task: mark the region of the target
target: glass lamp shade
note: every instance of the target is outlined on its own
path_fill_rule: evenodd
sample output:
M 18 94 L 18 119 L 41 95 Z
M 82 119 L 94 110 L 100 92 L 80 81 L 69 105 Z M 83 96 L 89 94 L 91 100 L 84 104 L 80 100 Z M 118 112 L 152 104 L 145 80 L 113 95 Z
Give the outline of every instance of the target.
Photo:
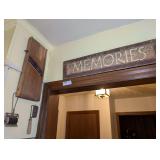
M 99 89 L 101 90 L 96 90 L 96 96 L 99 98 L 103 98 L 111 96 L 110 95 L 110 90 L 108 89 Z

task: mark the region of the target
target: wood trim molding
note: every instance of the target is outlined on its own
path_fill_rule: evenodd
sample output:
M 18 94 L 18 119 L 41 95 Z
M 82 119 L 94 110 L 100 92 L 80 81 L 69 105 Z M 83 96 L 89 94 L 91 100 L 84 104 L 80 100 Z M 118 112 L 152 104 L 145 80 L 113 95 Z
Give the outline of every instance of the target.
M 98 89 L 103 87 L 110 88 L 120 87 L 127 86 L 131 86 L 141 84 L 151 83 L 155 83 L 156 79 L 155 80 L 156 74 L 156 65 L 155 64 L 149 65 L 138 67 L 127 69 L 109 72 L 107 73 L 98 74 L 90 76 L 80 77 L 69 79 L 72 81 L 72 85 L 68 86 L 63 86 L 63 84 L 64 80 L 51 82 L 47 83 L 53 94 L 69 93 L 81 91 L 86 91 Z
M 51 95 L 48 97 L 47 108 L 47 114 L 46 121 L 47 121 L 45 129 L 45 138 L 50 139 L 56 139 L 57 131 L 58 115 L 59 98 L 59 95 Z
M 156 111 L 139 111 L 135 112 L 118 112 L 114 113 L 117 115 L 115 116 L 120 116 L 123 115 L 121 116 L 126 115 L 149 115 L 156 114 Z
M 43 138 L 41 139 L 45 138 L 46 129 L 47 117 L 47 105 L 48 99 L 50 95 L 50 89 L 47 84 L 44 84 L 43 89 L 43 93 L 41 105 L 39 119 L 37 131 L 36 138 L 40 138 L 38 139 Z
M 152 65 L 140 66 L 142 67 L 137 67 L 115 71 L 83 77 L 79 77 L 70 79 L 72 81 L 72 85 L 68 86 L 63 86 L 63 80 L 46 83 L 44 85 L 43 95 L 42 100 L 40 113 L 38 126 L 37 133 L 37 138 L 56 138 L 57 125 L 58 113 L 58 94 L 71 93 L 76 92 L 93 90 L 98 89 L 102 87 L 111 88 L 127 86 L 131 86 L 143 84 L 155 83 L 156 81 L 156 64 L 150 64 Z M 53 96 L 53 106 L 48 103 L 50 95 L 51 96 Z M 53 110 L 54 111 L 52 107 L 54 107 L 56 113 L 54 117 L 50 114 L 49 115 L 50 109 L 53 114 Z M 51 121 L 53 122 L 55 123 L 51 123 Z M 49 117 L 47 116 L 50 115 Z
M 55 95 L 51 94 L 51 92 L 49 86 L 46 84 L 44 84 L 44 86 L 42 100 L 41 106 L 39 119 L 37 131 L 36 138 L 39 139 L 56 139 L 57 128 L 58 114 L 59 96 L 60 95 Z

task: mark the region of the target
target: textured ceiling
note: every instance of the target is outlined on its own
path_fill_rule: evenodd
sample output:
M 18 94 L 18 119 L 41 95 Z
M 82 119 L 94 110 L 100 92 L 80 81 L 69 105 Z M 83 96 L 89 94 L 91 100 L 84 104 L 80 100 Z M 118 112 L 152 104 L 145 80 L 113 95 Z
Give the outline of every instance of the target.
M 46 37 L 51 44 L 56 45 L 60 45 L 64 43 L 82 38 L 102 31 L 111 29 L 115 28 L 132 23 L 139 21 L 141 20 L 131 19 L 28 19 L 27 21 L 33 25 L 36 29 Z

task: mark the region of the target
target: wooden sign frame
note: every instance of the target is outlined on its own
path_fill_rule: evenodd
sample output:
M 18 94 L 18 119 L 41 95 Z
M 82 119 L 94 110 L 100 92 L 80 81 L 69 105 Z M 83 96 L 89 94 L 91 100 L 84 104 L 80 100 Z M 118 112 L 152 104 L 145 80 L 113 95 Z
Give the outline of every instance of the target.
M 108 72 L 118 70 L 131 68 L 141 66 L 152 64 L 156 64 L 156 41 L 157 40 L 153 39 L 151 40 L 142 42 L 114 49 L 97 53 L 79 58 L 66 61 L 63 62 L 63 79 L 67 79 L 84 76 L 92 75 L 100 73 Z M 108 66 L 110 65 L 107 64 L 110 57 L 110 60 L 112 57 L 112 65 Z M 102 60 L 108 65 L 102 65 L 100 58 L 104 59 Z M 144 53 L 145 57 L 144 59 L 143 55 Z M 97 66 L 99 62 L 99 66 L 97 68 Z M 140 54 L 141 52 L 141 58 L 140 56 L 139 58 Z M 88 61 L 89 63 L 84 63 Z M 96 63 L 90 63 L 93 62 L 93 61 Z M 142 51 L 142 49 L 144 50 L 146 51 Z M 119 56 L 117 59 L 117 55 Z M 105 58 L 106 62 L 104 60 Z M 92 66 L 90 65 L 93 64 Z

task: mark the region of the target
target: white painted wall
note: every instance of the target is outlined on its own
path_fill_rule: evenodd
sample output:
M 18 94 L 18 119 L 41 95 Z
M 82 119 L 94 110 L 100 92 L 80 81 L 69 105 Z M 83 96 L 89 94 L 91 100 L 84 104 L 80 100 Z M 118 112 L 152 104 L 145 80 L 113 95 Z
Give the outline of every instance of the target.
M 60 99 L 58 119 L 57 136 L 57 138 L 65 138 L 66 120 L 66 116 L 68 111 L 76 111 L 93 110 L 97 110 L 99 111 L 100 123 L 100 137 L 101 139 L 106 138 L 112 138 L 111 127 L 111 119 L 109 102 L 109 98 L 103 99 L 99 99 L 96 97 L 94 92 L 83 92 L 85 93 L 80 93 L 70 94 L 66 96 L 61 94 Z
M 156 21 L 154 20 L 144 20 L 124 26 L 110 30 L 109 30 L 95 34 L 91 36 L 86 37 L 79 40 L 74 41 L 58 46 L 53 52 L 53 53 L 49 59 L 48 71 L 47 72 L 46 76 L 45 81 L 49 81 L 62 80 L 63 74 L 63 61 L 72 59 L 88 55 L 99 52 L 116 48 L 148 40 L 153 39 L 156 37 Z
M 9 65 L 21 71 L 25 54 L 24 50 L 26 49 L 28 40 L 29 37 L 32 36 L 45 46 L 48 50 L 49 52 L 46 54 L 48 55 L 50 54 L 50 50 L 54 49 L 52 47 L 46 39 L 37 31 L 25 21 L 23 20 L 17 20 L 14 27 L 15 27 L 10 44 L 8 48 L 8 52 L 6 55 L 5 61 L 5 65 Z M 38 105 L 40 108 L 40 102 L 41 101 L 37 102 L 21 99 L 19 99 L 15 112 L 19 114 L 20 117 L 18 123 L 18 127 L 5 127 L 4 130 L 4 138 L 28 138 L 35 137 L 37 128 L 38 119 L 39 113 L 36 119 L 35 117 L 32 122 L 32 131 L 30 135 L 26 135 L 26 130 L 27 128 L 31 105 Z M 17 87 L 20 74 L 20 72 L 18 72 L 5 66 L 5 77 L 4 92 L 5 90 L 4 96 L 4 100 L 5 104 L 4 108 L 4 112 L 10 112 L 11 110 L 11 106 L 12 96 L 13 92 L 15 92 Z M 9 37 L 5 37 L 6 41 L 10 41 L 6 39 Z M 5 26 L 7 29 L 7 24 Z

